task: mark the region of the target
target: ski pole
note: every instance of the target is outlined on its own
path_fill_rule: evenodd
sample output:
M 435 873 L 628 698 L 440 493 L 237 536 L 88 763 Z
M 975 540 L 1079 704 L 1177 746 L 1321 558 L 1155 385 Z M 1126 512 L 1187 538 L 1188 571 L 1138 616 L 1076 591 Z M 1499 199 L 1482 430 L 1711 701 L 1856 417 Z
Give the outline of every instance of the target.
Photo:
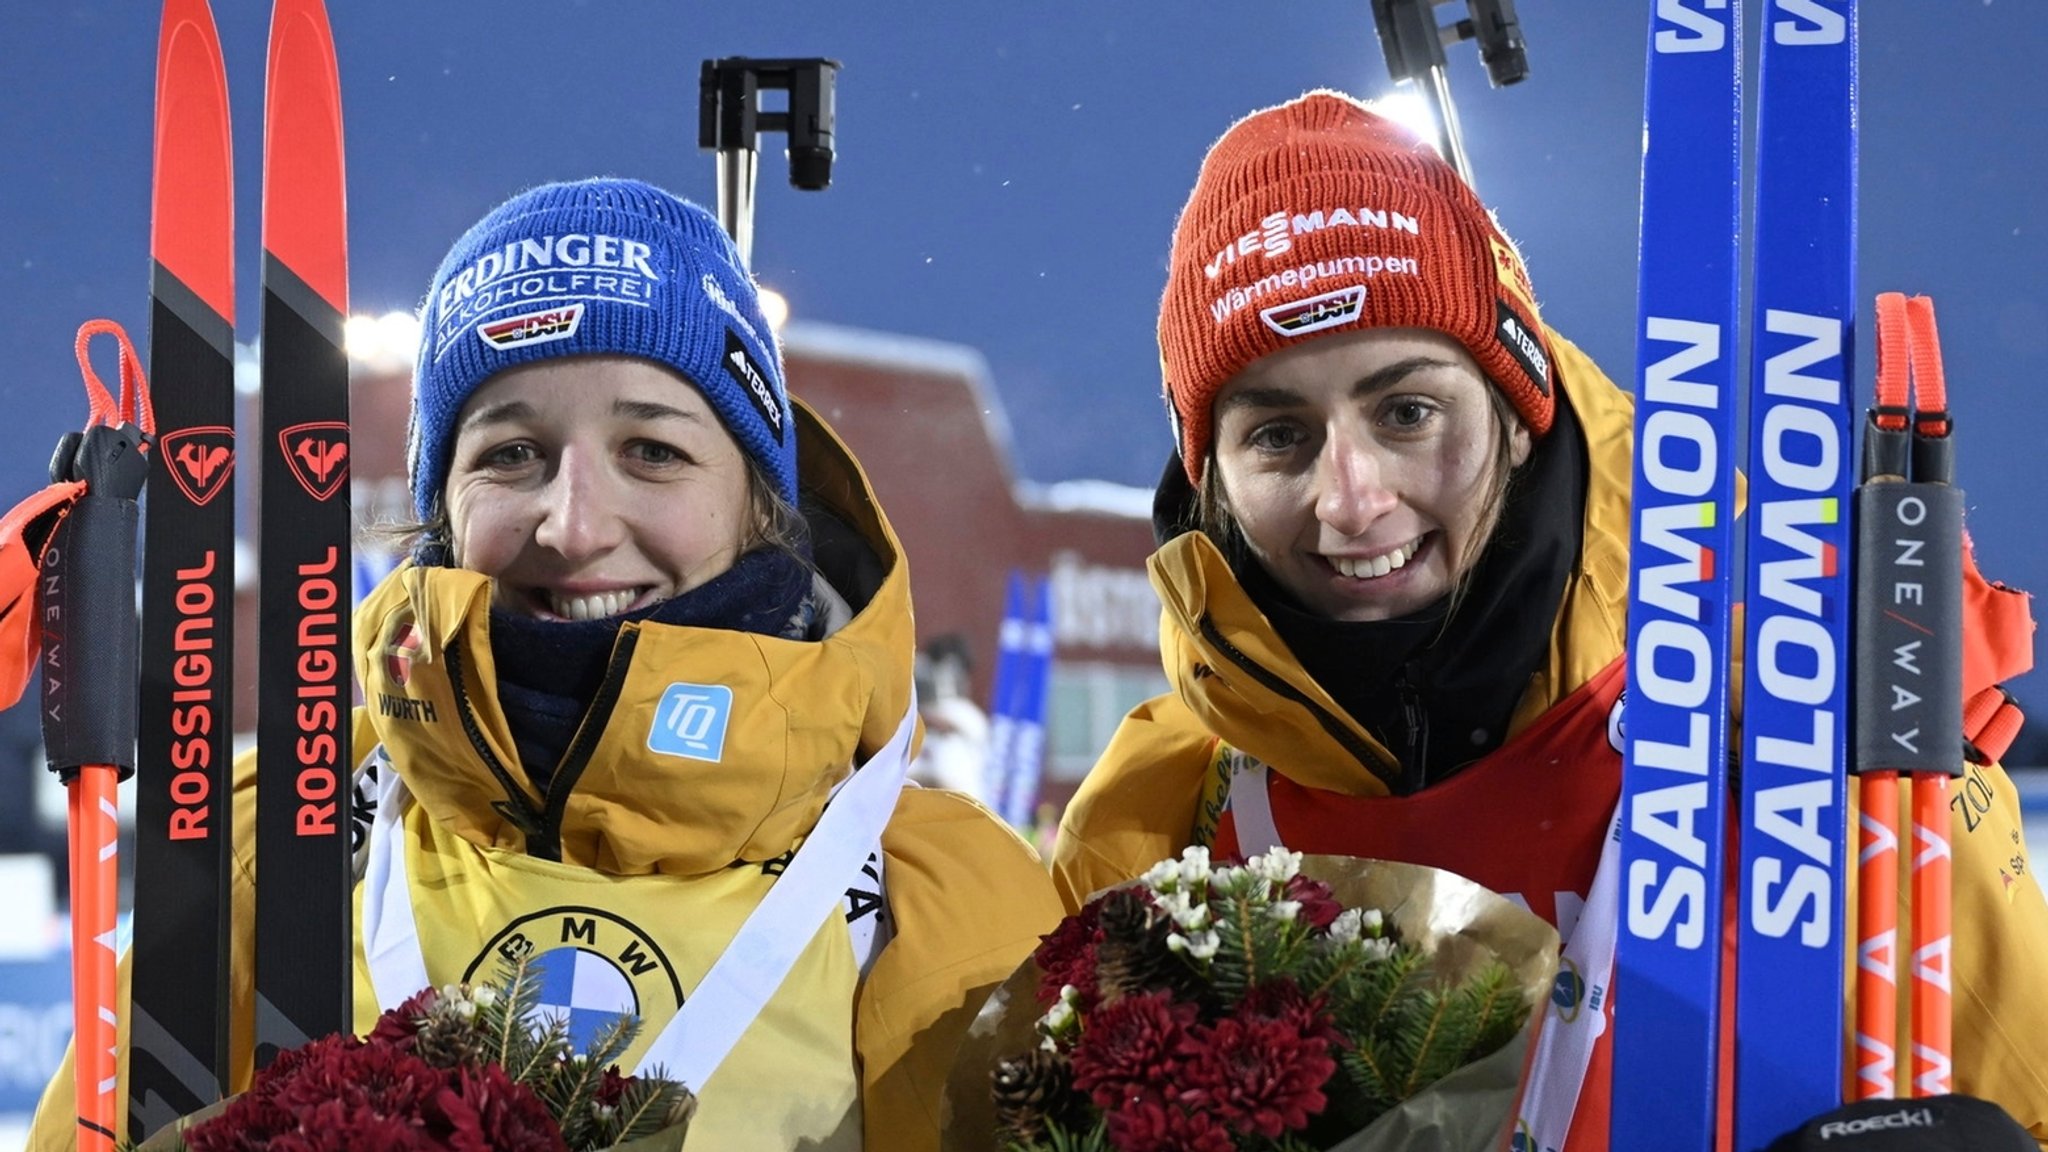
M 1930 702 L 1939 718 L 1954 718 L 1956 741 L 1931 747 L 1948 755 L 1948 764 L 1917 772 L 1913 777 L 1912 952 L 1912 1094 L 1922 1098 L 1952 1091 L 1952 933 L 1952 847 L 1949 832 L 1948 792 L 1950 777 L 1961 773 L 1961 653 L 1959 643 L 1954 654 L 1954 690 Z M 1952 531 L 1944 530 L 1930 542 L 1931 558 L 1961 557 L 1961 493 L 1953 487 L 1953 442 L 1932 299 L 1922 295 L 1908 299 L 1909 347 L 1915 386 L 1912 450 L 1914 480 L 1952 497 L 1956 518 Z M 1944 635 L 1960 641 L 1961 564 L 1943 564 L 1936 570 L 1955 587 L 1956 628 Z
M 140 361 L 126 334 L 110 320 L 82 325 L 74 347 L 92 409 L 86 428 L 63 438 L 51 463 L 52 483 L 81 483 L 85 487 L 42 551 L 39 609 L 42 624 L 43 724 L 48 764 L 67 785 L 71 890 L 75 1082 L 78 1146 L 81 1150 L 110 1150 L 119 1136 L 115 943 L 118 896 L 116 787 L 134 768 L 139 631 L 135 605 L 137 500 L 148 471 L 148 450 L 154 427 Z M 111 397 L 90 363 L 89 343 L 101 333 L 116 336 L 120 353 L 120 400 Z
M 1856 744 L 1851 766 L 1862 782 L 1855 1095 L 1860 1099 L 1897 1094 L 1897 965 L 1902 952 L 1912 957 L 1914 971 L 1914 1088 L 1934 1092 L 1947 1091 L 1949 994 L 1947 779 L 1961 771 L 1961 492 L 1952 485 L 1950 424 L 1928 302 L 1917 332 L 1914 308 L 1901 293 L 1882 293 L 1877 300 L 1877 385 L 1865 438 L 1864 483 L 1857 489 Z M 1902 949 L 1897 938 L 1898 860 L 1898 780 L 1902 773 L 1914 777 L 1914 946 Z M 1914 391 L 1923 410 L 1913 413 Z

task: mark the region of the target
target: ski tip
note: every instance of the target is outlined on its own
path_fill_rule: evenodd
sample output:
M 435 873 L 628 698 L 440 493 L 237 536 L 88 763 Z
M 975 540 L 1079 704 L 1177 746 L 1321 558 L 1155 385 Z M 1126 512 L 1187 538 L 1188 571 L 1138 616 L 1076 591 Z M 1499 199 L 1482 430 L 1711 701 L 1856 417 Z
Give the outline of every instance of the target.
M 276 0 L 272 15 L 267 73 L 263 194 L 263 248 L 342 315 L 347 313 L 345 161 L 338 69 L 331 30 L 322 0 Z
M 165 0 L 159 43 L 154 137 L 151 252 L 153 259 L 231 326 L 234 312 L 232 151 L 228 96 L 221 45 L 207 0 Z

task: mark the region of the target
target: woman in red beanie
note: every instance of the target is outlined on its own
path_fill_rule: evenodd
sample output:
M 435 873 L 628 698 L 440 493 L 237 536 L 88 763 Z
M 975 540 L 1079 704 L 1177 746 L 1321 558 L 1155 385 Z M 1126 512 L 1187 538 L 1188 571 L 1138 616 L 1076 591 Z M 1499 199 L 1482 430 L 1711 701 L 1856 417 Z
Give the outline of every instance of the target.
M 1242 119 L 1210 151 L 1174 234 L 1158 334 L 1178 453 L 1158 487 L 1152 578 L 1165 606 L 1161 654 L 1174 691 L 1134 709 L 1065 813 L 1053 869 L 1068 908 L 1194 843 L 1233 857 L 1272 848 L 1399 859 L 1451 869 L 1525 902 L 1564 934 L 1614 930 L 1580 918 L 1620 791 L 1632 403 L 1584 354 L 1542 324 L 1520 256 L 1473 193 L 1433 151 L 1348 98 L 1321 91 Z M 2007 884 L 1986 852 L 2020 840 L 2010 803 L 1988 814 L 1993 833 L 1955 836 L 1956 1088 L 1997 1101 L 2048 1141 L 2048 1027 L 2003 1028 L 1998 1019 L 2041 1021 L 2048 995 L 2005 965 L 2048 950 L 2048 904 L 2029 875 Z M 1526 1097 L 1523 1120 L 1545 1145 L 1576 1152 L 1607 1148 L 1609 1047 L 1605 1038 Z M 1988 767 L 1996 788 L 2012 796 L 2001 769 Z

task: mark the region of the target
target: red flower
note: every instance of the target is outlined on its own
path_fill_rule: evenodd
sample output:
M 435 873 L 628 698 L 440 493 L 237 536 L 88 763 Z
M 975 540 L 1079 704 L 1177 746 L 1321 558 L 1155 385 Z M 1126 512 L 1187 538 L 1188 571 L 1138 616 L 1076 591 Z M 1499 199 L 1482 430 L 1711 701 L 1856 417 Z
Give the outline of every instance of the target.
M 1178 1085 L 1233 1131 L 1276 1139 L 1285 1132 L 1299 1131 L 1328 1105 L 1322 1088 L 1337 1069 L 1330 1049 L 1341 1040 L 1319 1001 L 1305 1001 L 1292 983 L 1282 982 L 1249 993 L 1231 1016 L 1194 1030 L 1181 1042 L 1182 1067 Z
M 1072 1056 L 1075 1089 L 1092 1098 L 1097 1107 L 1108 1110 L 1134 1098 L 1158 1095 L 1159 1086 L 1175 1083 L 1188 1032 L 1198 1018 L 1195 1005 L 1175 1001 L 1164 991 L 1123 997 L 1096 1010 L 1087 1017 Z
M 615 1063 L 604 1070 L 599 1084 L 594 1094 L 594 1103 L 599 1106 L 610 1107 L 617 1107 L 627 1089 L 637 1082 L 635 1077 L 620 1075 Z
M 1057 1001 L 1064 985 L 1073 984 L 1079 992 L 1084 1010 L 1094 1007 L 1097 991 L 1095 975 L 1097 947 L 1101 939 L 1099 923 L 1100 899 L 1088 903 L 1080 912 L 1068 916 L 1050 933 L 1043 937 L 1032 957 L 1043 973 L 1036 992 L 1040 1009 L 1048 1008 Z
M 438 1000 L 438 994 L 430 987 L 415 994 L 396 1008 L 382 1012 L 367 1038 L 370 1042 L 395 1046 L 410 1051 L 415 1045 L 420 1021 L 427 1016 Z
M 475 1070 L 464 1068 L 451 1073 L 447 1086 L 438 1091 L 427 1114 L 445 1126 L 448 1148 L 455 1152 L 567 1152 L 567 1148 L 546 1106 L 531 1089 L 510 1079 L 501 1067 L 494 1064 Z
M 1106 1134 L 1112 1147 L 1119 1152 L 1235 1152 L 1236 1144 L 1229 1132 L 1206 1112 L 1185 1110 L 1180 1105 L 1142 1097 L 1106 1114 Z
M 1320 930 L 1327 928 L 1343 910 L 1343 906 L 1334 898 L 1331 888 L 1321 881 L 1298 874 L 1288 880 L 1283 891 L 1283 898 L 1301 904 L 1299 919 L 1313 929 Z
M 270 1148 L 285 1152 L 322 1152 L 366 1147 L 433 1148 L 440 1144 L 419 1119 L 421 1109 L 441 1086 L 443 1074 L 401 1047 L 372 1045 L 350 1036 L 333 1035 L 281 1054 L 256 1079 L 249 1091 L 231 1102 L 222 1114 L 184 1134 L 190 1152 L 239 1152 L 244 1149 Z

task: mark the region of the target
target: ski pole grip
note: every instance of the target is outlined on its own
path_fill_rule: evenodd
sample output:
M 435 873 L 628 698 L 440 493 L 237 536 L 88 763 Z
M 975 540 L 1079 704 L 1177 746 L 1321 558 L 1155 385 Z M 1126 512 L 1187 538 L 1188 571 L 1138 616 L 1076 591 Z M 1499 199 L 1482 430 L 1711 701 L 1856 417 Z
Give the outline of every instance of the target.
M 1865 484 L 1856 493 L 1856 738 L 1851 770 L 1858 773 L 1884 770 L 1961 776 L 1963 753 L 1962 710 L 1962 549 L 1963 493 L 1946 484 L 1894 482 Z
M 137 730 L 139 639 L 135 581 L 140 487 L 148 469 L 141 432 L 132 426 L 94 426 L 78 439 L 69 477 L 89 484 L 48 549 L 40 573 L 43 690 L 42 719 L 48 766 L 68 782 L 83 765 L 112 765 L 124 780 L 133 771 Z

